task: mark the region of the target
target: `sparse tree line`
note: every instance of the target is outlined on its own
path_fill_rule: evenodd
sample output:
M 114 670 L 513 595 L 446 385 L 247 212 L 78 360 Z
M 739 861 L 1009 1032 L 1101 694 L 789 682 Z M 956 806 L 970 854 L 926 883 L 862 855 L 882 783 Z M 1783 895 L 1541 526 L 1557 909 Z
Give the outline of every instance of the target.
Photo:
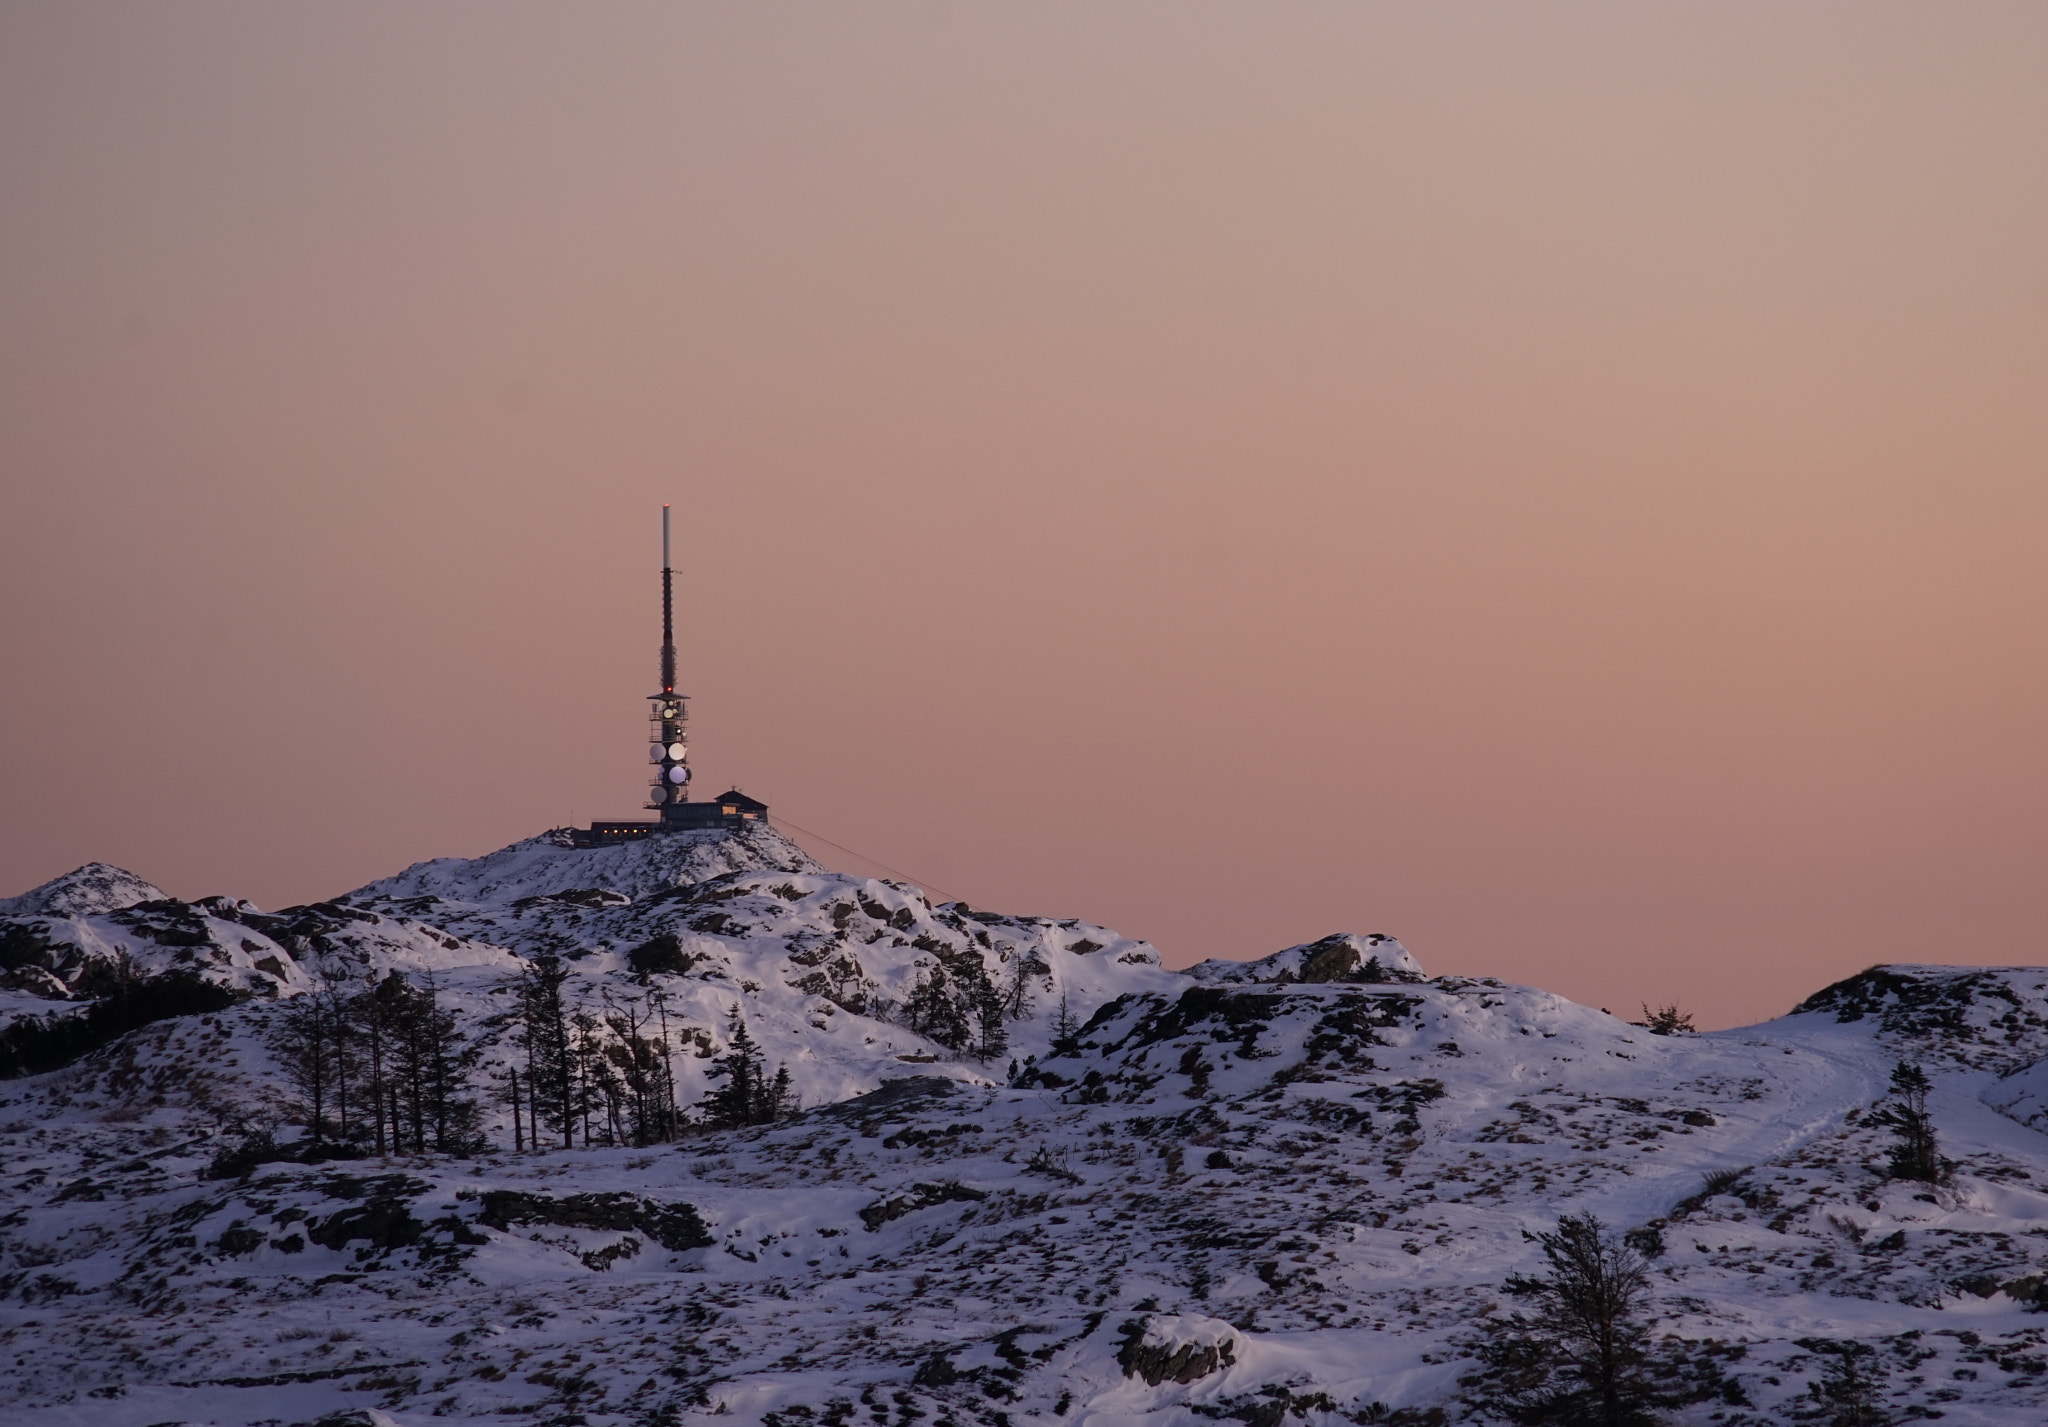
M 350 1153 L 471 1153 L 484 1147 L 482 1100 L 495 1102 L 510 1113 L 514 1150 L 666 1143 L 693 1129 L 718 1129 L 774 1122 L 799 1108 L 786 1066 L 771 1071 L 737 1008 L 730 1017 L 725 1051 L 710 1058 L 711 1091 L 690 1107 L 678 1098 L 673 1032 L 666 996 L 655 986 L 637 1000 L 604 995 L 601 1011 L 573 1004 L 563 991 L 571 973 L 556 955 L 540 955 L 522 970 L 508 1021 L 515 1058 L 500 1074 L 479 1075 L 482 1048 L 443 1004 L 431 976 L 415 981 L 395 969 L 354 987 L 338 981 L 285 1003 L 268 1036 L 310 1149 Z
M 480 1114 L 470 1085 L 478 1051 L 451 1012 L 441 1005 L 431 977 L 417 985 L 395 969 L 351 992 L 340 982 L 290 1000 L 272 1028 L 269 1045 L 297 1099 L 309 1142 L 372 1149 L 377 1153 L 465 1153 L 481 1145 Z
M 667 998 L 657 985 L 649 988 L 643 1002 L 619 1001 L 606 994 L 602 1014 L 569 1006 L 562 991 L 570 973 L 555 955 L 541 955 L 530 961 L 519 982 L 515 1040 L 524 1060 L 510 1068 L 499 1088 L 499 1098 L 512 1112 L 515 1151 L 548 1145 L 642 1145 L 672 1141 L 691 1128 L 719 1129 L 774 1122 L 798 1108 L 786 1066 L 768 1074 L 763 1056 L 737 1007 L 730 1015 L 726 1050 L 713 1057 L 707 1075 L 717 1084 L 693 1107 L 684 1107 L 678 1096 Z
M 726 1028 L 726 1045 L 706 1070 L 713 1087 L 692 1105 L 679 1098 L 673 1032 L 667 998 L 657 984 L 635 999 L 604 993 L 601 1008 L 573 1004 L 564 991 L 572 973 L 559 957 L 546 953 L 531 959 L 518 977 L 515 1007 L 508 1017 L 513 1063 L 480 1084 L 481 1047 L 443 1005 L 431 976 L 415 981 L 396 969 L 353 988 L 338 982 L 290 1001 L 279 1016 L 269 1041 L 295 1099 L 308 1144 L 364 1153 L 468 1153 L 484 1145 L 482 1100 L 509 1112 L 514 1150 L 668 1143 L 688 1131 L 773 1123 L 799 1108 L 786 1065 L 772 1069 L 737 1008 Z M 879 1004 L 873 1010 L 954 1052 L 988 1062 L 1008 1054 L 1008 1022 L 1031 1014 L 1034 978 L 1051 968 L 1022 948 L 997 977 L 974 955 L 934 960 L 899 1005 Z M 1056 1031 L 1071 1038 L 1074 1019 L 1062 999 Z
M 1000 977 L 992 977 L 980 957 L 972 953 L 939 958 L 921 972 L 900 1007 L 878 1006 L 878 1012 L 957 1054 L 968 1055 L 985 1063 L 1007 1055 L 1009 1047 L 1008 1021 L 1020 1021 L 1031 1015 L 1034 999 L 1032 979 L 1052 970 L 1032 952 L 1019 948 Z

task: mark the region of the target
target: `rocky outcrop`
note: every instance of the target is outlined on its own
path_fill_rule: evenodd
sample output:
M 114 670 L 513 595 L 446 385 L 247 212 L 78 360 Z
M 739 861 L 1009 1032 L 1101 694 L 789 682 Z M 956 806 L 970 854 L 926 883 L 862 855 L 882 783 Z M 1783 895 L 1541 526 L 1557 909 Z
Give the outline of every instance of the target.
M 1142 1378 L 1149 1387 L 1168 1382 L 1185 1385 L 1229 1368 L 1237 1359 L 1238 1331 L 1226 1322 L 1196 1315 L 1168 1315 L 1127 1323 L 1117 1360 L 1126 1377 Z
M 518 1225 L 537 1224 L 586 1229 L 639 1232 L 672 1253 L 711 1245 L 713 1241 L 696 1209 L 687 1203 L 665 1203 L 626 1193 L 593 1193 L 558 1198 L 515 1191 L 493 1191 L 483 1194 L 477 1222 L 502 1231 Z
M 1382 934 L 1335 933 L 1314 942 L 1298 945 L 1250 962 L 1210 960 L 1189 968 L 1186 975 L 1202 983 L 1326 984 L 1343 982 L 1363 984 L 1416 983 L 1427 979 L 1416 958 L 1395 938 Z
M 869 1231 L 879 1230 L 884 1224 L 919 1210 L 950 1202 L 978 1202 L 988 1198 L 986 1192 L 970 1188 L 955 1182 L 948 1181 L 936 1183 L 916 1183 L 910 1193 L 888 1197 L 860 1209 L 860 1217 Z

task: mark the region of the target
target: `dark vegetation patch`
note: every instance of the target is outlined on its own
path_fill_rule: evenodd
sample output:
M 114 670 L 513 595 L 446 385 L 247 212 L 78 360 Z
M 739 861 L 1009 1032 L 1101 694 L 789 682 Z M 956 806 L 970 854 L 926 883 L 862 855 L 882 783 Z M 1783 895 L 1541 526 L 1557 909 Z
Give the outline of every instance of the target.
M 235 992 L 183 969 L 152 976 L 113 978 L 101 997 L 82 1011 L 21 1017 L 0 1030 L 0 1079 L 10 1079 L 57 1070 L 146 1025 L 178 1016 L 213 1013 L 227 1008 L 238 999 Z
M 293 1142 L 279 1142 L 265 1129 L 248 1136 L 234 1145 L 223 1148 L 215 1154 L 202 1174 L 202 1178 L 213 1180 L 247 1177 L 263 1165 L 280 1163 L 313 1164 L 363 1158 L 370 1152 L 359 1146 L 325 1140 L 303 1139 Z
M 359 1205 L 321 1218 L 307 1220 L 305 1234 L 311 1242 L 337 1251 L 353 1241 L 366 1241 L 375 1248 L 394 1249 L 413 1245 L 421 1239 L 425 1226 L 412 1216 L 408 1202 L 403 1198 L 379 1195 Z
M 680 939 L 673 933 L 662 933 L 627 951 L 628 966 L 634 974 L 642 976 L 664 974 L 683 975 L 699 958 L 682 952 Z
M 675 1252 L 710 1246 L 714 1241 L 697 1210 L 687 1203 L 664 1203 L 623 1192 L 571 1195 L 560 1199 L 514 1191 L 487 1191 L 481 1196 L 482 1208 L 477 1221 L 500 1231 L 527 1224 L 642 1233 L 665 1249 Z

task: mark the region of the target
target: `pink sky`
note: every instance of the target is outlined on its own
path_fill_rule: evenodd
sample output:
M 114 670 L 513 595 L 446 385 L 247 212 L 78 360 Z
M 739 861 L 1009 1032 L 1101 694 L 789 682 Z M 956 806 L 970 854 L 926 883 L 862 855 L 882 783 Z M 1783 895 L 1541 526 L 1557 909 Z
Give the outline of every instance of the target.
M 1675 999 L 1717 1026 L 1765 1017 L 1872 961 L 2042 962 L 2048 820 L 2048 6 L 2015 5 L 1199 5 L 101 6 L 66 2 L 0 10 L 0 894 L 99 858 L 190 896 L 230 891 L 272 906 L 333 894 L 426 856 L 475 854 L 567 821 L 640 816 L 644 703 L 656 676 L 659 504 L 674 501 L 684 555 L 679 640 L 702 777 L 979 906 L 1103 921 L 1187 961 L 1256 955 L 1340 928 L 1399 934 L 1429 968 L 1533 983 L 1618 1011 Z

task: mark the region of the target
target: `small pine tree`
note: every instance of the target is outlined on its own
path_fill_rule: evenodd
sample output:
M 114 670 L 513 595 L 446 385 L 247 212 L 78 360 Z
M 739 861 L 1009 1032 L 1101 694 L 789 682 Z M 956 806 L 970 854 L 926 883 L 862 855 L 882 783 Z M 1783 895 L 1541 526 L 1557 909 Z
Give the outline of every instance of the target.
M 1051 1053 L 1055 1055 L 1073 1055 L 1077 1049 L 1076 1042 L 1081 1026 L 1073 1014 L 1067 993 L 1063 990 L 1053 1024 Z
M 799 1109 L 786 1064 L 780 1064 L 774 1076 L 766 1086 L 756 1105 L 754 1123 L 772 1123 Z
M 1011 1020 L 1022 1020 L 1030 1013 L 1033 999 L 1032 971 L 1043 968 L 1028 951 L 1018 948 L 1010 964 L 1008 974 L 1003 983 L 1002 994 L 1006 1012 Z
M 1870 1348 L 1864 1344 L 1844 1343 L 1820 1379 L 1809 1385 L 1809 1395 L 1814 1401 L 1826 1405 L 1829 1427 L 1883 1427 L 1892 1420 L 1879 1404 L 1884 1366 Z
M 913 1030 L 952 1051 L 958 1052 L 967 1048 L 973 1039 L 972 1018 L 973 987 L 956 985 L 943 965 L 935 965 L 920 975 L 904 1005 L 905 1023 Z
M 1519 1422 L 1594 1427 L 1640 1427 L 1655 1420 L 1650 1410 L 1658 1399 L 1647 1372 L 1649 1273 L 1643 1257 L 1591 1214 L 1561 1217 L 1556 1232 L 1536 1235 L 1550 1271 L 1547 1277 L 1510 1276 L 1504 1291 L 1528 1302 L 1531 1311 L 1510 1316 L 1509 1330 L 1480 1350 L 1502 1392 L 1509 1415 Z
M 438 1003 L 437 987 L 430 976 L 418 987 L 394 969 L 365 995 L 350 1003 L 356 1016 L 363 1021 L 362 1036 L 367 1043 L 374 1035 L 376 1046 L 373 1099 L 381 1118 L 388 1114 L 391 1148 L 395 1151 L 462 1153 L 479 1143 L 480 1109 L 471 1097 L 469 1079 L 478 1055 L 462 1033 L 457 1017 Z
M 1900 1061 L 1891 1075 L 1892 1099 L 1869 1118 L 1871 1122 L 1891 1128 L 1896 1140 L 1890 1152 L 1888 1170 L 1892 1178 L 1934 1183 L 1941 1176 L 1937 1139 L 1927 1104 L 1931 1084 L 1919 1066 Z
M 756 1116 L 765 1098 L 764 1063 L 759 1047 L 753 1039 L 739 1010 L 734 1008 L 728 1024 L 728 1046 L 724 1053 L 715 1057 L 707 1073 L 709 1078 L 720 1083 L 702 1101 L 705 1123 L 712 1128 L 731 1128 L 757 1123 Z
M 545 952 L 531 960 L 520 978 L 519 994 L 520 1041 L 527 1057 L 527 1080 L 535 1117 L 562 1136 L 563 1148 L 573 1147 L 576 1124 L 575 1061 L 563 988 L 570 974 L 557 956 Z
M 975 1007 L 979 1033 L 975 1048 L 976 1057 L 985 1063 L 999 1058 L 1008 1053 L 1008 1031 L 1005 1023 L 1006 999 L 1002 992 L 985 979 L 978 990 Z
M 309 1140 L 317 1144 L 326 1137 L 329 1129 L 328 1111 L 334 1091 L 336 1047 L 339 1031 L 337 1009 L 332 996 L 325 991 L 303 994 L 290 1000 L 272 1025 L 268 1044 L 287 1082 L 296 1093 Z
M 1653 1034 L 1665 1036 L 1696 1033 L 1696 1029 L 1691 1012 L 1682 1011 L 1674 1002 L 1653 1010 L 1643 1003 L 1644 1020 L 1632 1023 L 1648 1030 Z
M 668 1138 L 665 1101 L 666 1081 L 666 1044 L 644 1033 L 651 1027 L 641 1008 L 631 1002 L 608 1010 L 604 1023 L 616 1039 L 606 1042 L 603 1050 L 628 1121 L 631 1142 L 642 1146 Z

